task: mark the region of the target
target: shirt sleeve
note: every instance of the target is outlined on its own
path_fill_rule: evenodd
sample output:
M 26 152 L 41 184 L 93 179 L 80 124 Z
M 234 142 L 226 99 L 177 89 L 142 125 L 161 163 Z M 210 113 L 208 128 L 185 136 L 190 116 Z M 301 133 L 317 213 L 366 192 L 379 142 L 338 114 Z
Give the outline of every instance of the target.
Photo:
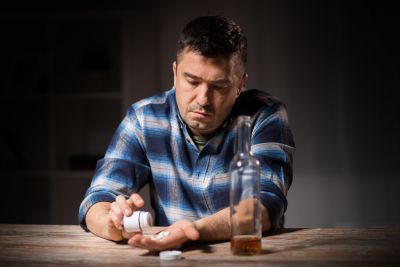
M 260 162 L 261 178 L 261 201 L 269 213 L 270 220 L 273 228 L 278 228 L 283 227 L 284 219 L 283 215 L 286 210 L 288 203 L 286 197 L 293 178 L 292 166 L 295 147 L 284 103 L 276 101 L 264 108 L 257 119 L 253 128 L 252 137 L 252 151 L 254 155 Z
M 149 163 L 145 153 L 146 150 L 143 133 L 141 126 L 132 107 L 128 111 L 127 115 L 122 121 L 112 139 L 108 149 L 104 158 L 98 161 L 96 166 L 95 173 L 90 186 L 86 193 L 83 201 L 80 206 L 79 215 L 79 224 L 85 231 L 89 231 L 85 223 L 85 219 L 87 212 L 91 206 L 98 202 L 113 202 L 118 195 L 122 195 L 128 198 L 134 193 L 137 193 L 141 188 L 147 184 L 151 173 Z

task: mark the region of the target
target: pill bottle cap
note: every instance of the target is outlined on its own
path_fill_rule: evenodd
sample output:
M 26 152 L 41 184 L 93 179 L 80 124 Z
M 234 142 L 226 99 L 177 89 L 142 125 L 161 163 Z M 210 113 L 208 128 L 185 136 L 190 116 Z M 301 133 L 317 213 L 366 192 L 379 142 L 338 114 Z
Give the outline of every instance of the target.
M 148 212 L 142 212 L 140 218 L 140 225 L 142 229 L 142 231 L 148 231 L 152 227 L 153 223 L 152 217 L 150 213 Z
M 174 250 L 170 251 L 161 251 L 159 255 L 161 260 L 177 260 L 181 259 L 182 252 L 177 250 Z

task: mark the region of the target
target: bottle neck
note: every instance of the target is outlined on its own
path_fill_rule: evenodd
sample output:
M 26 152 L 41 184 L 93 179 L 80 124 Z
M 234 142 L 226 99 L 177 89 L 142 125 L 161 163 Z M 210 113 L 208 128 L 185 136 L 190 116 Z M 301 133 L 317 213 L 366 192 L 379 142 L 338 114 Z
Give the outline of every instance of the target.
M 251 138 L 250 131 L 250 116 L 240 116 L 238 119 L 238 154 L 243 155 L 248 155 L 250 152 L 251 145 L 250 136 Z

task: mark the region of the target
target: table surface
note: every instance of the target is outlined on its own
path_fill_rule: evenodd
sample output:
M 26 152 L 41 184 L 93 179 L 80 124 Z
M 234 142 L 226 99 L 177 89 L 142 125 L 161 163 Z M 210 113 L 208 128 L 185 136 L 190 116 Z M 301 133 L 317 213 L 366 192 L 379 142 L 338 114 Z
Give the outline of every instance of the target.
M 230 242 L 224 242 L 192 245 L 179 248 L 183 252 L 181 261 L 161 261 L 157 253 L 150 253 L 146 250 L 128 245 L 126 241 L 116 242 L 103 239 L 83 231 L 79 226 L 53 225 L 0 225 L 0 266 L 203 266 L 346 266 L 400 266 L 400 229 L 292 229 L 288 228 L 277 230 L 274 234 L 262 237 L 262 254 L 257 256 L 235 256 L 230 254 Z M 159 227 L 154 227 L 144 235 L 154 234 L 165 228 Z

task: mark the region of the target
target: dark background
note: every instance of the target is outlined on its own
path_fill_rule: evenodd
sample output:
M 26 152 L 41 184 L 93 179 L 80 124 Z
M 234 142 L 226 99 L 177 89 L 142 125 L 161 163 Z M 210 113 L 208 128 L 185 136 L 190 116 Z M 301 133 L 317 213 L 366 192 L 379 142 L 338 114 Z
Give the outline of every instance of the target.
M 186 23 L 200 15 L 219 14 L 228 16 L 240 25 L 247 35 L 249 48 L 246 88 L 257 88 L 278 96 L 286 103 L 290 122 L 296 144 L 293 183 L 289 191 L 286 227 L 400 227 L 400 201 L 398 168 L 400 164 L 399 149 L 400 122 L 398 117 L 399 89 L 399 16 L 394 1 L 371 2 L 361 1 L 175 1 L 170 3 L 155 1 L 65 1 L 18 1 L 5 4 L 0 11 L 0 63 L 0 166 L 1 202 L 0 223 L 77 224 L 78 209 L 93 174 L 95 160 L 104 154 L 111 138 L 129 105 L 145 97 L 170 89 L 173 85 L 172 64 L 179 33 Z M 147 187 L 142 194 L 148 197 Z

